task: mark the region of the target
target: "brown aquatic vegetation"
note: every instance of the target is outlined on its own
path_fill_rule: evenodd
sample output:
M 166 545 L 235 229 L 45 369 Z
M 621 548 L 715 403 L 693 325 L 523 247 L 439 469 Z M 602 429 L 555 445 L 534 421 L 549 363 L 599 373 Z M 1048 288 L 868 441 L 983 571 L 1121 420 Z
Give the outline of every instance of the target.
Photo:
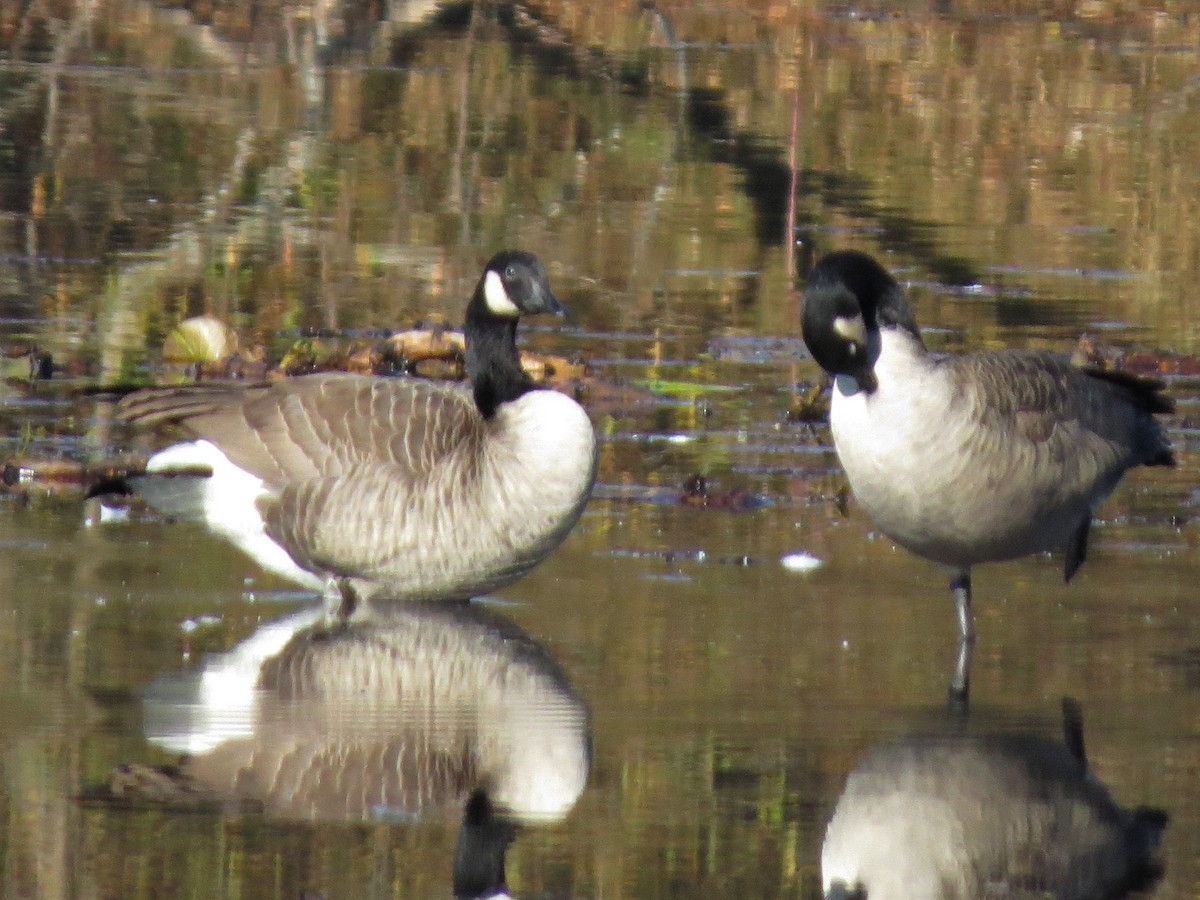
M 1072 356 L 1072 361 L 1075 365 L 1094 368 L 1111 372 L 1122 372 L 1141 377 L 1173 376 L 1190 378 L 1200 376 L 1200 357 L 1190 356 L 1164 351 L 1131 350 L 1107 344 L 1085 333 L 1080 337 Z
M 735 512 L 747 512 L 761 507 L 765 503 L 763 498 L 743 488 L 737 487 L 722 491 L 713 490 L 708 479 L 698 473 L 690 476 L 685 480 L 679 502 L 685 506 L 727 510 Z

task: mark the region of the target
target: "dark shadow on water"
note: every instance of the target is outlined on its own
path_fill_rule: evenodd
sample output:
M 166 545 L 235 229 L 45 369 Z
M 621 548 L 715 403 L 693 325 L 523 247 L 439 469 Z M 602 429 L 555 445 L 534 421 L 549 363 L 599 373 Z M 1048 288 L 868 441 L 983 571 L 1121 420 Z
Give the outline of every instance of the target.
M 723 92 L 715 89 L 693 89 L 688 98 L 688 121 L 695 136 L 703 140 L 704 151 L 711 160 L 735 166 L 744 173 L 745 192 L 755 206 L 756 236 L 763 245 L 777 245 L 785 239 L 787 204 L 791 176 L 785 151 L 769 138 L 732 127 L 732 112 Z M 970 261 L 940 252 L 937 234 L 941 225 L 913 217 L 905 211 L 877 203 L 873 198 L 878 193 L 868 178 L 851 173 L 826 172 L 814 169 L 800 169 L 797 173 L 797 200 L 812 198 L 876 227 L 875 237 L 880 246 L 912 256 L 941 282 L 950 285 L 968 285 L 981 281 L 981 269 Z M 797 209 L 796 227 L 817 224 L 816 220 Z M 810 258 L 820 255 L 820 248 L 807 248 Z
M 734 127 L 731 103 L 723 90 L 691 87 L 686 91 L 686 124 L 691 140 L 683 144 L 712 161 L 730 165 L 742 172 L 744 191 L 754 206 L 756 238 L 762 247 L 778 246 L 786 239 L 788 198 L 792 177 L 785 150 L 776 139 Z M 910 255 L 938 280 L 948 285 L 968 285 L 982 281 L 981 269 L 970 261 L 939 250 L 939 223 L 918 219 L 905 210 L 876 202 L 877 189 L 867 177 L 853 173 L 802 169 L 797 172 L 797 199 L 811 198 L 875 227 L 880 246 Z M 597 49 L 579 47 L 549 19 L 520 3 L 507 3 L 497 6 L 489 23 L 500 28 L 517 53 L 530 59 L 541 73 L 584 81 L 612 81 L 628 92 L 642 97 L 655 89 L 645 68 L 634 58 L 619 58 Z M 461 35 L 470 27 L 472 3 L 451 3 L 440 6 L 421 29 L 407 31 L 393 43 L 390 63 L 402 67 L 410 63 L 430 34 Z M 795 226 L 814 225 L 818 221 L 798 208 Z M 821 252 L 805 245 L 799 269 L 804 272 L 808 260 Z M 661 13 L 647 3 L 646 9 L 666 23 Z

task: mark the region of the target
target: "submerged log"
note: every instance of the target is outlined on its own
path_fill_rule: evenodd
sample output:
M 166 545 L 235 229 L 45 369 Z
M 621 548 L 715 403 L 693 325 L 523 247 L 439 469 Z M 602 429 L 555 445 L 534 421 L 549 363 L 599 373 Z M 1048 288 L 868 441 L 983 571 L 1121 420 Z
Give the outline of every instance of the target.
M 122 493 L 125 480 L 143 473 L 146 467 L 146 458 L 138 455 L 122 455 L 114 458 L 91 461 L 82 461 L 66 458 L 16 457 L 5 462 L 0 470 L 0 493 L 33 496 L 91 495 L 98 492 Z

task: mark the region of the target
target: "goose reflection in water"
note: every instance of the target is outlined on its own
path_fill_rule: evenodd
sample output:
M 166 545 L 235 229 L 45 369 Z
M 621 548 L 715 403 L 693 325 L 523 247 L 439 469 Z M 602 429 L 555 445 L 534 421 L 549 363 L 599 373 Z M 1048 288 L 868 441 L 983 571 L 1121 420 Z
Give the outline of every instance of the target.
M 977 900 L 994 897 L 1051 900 L 1101 900 L 1149 886 L 1161 872 L 1153 858 L 1167 819 L 1161 810 L 1121 808 L 1087 766 L 1078 706 L 1068 700 L 1063 704 L 1065 743 L 1025 732 L 933 732 L 887 741 L 873 748 L 850 775 L 828 826 L 822 852 L 822 876 L 826 900 Z
M 200 672 L 154 683 L 144 704 L 147 736 L 152 743 L 187 756 L 178 771 L 125 766 L 114 775 L 113 793 L 120 798 L 247 808 L 275 817 L 340 821 L 437 819 L 452 811 L 463 814 L 454 863 L 455 895 L 462 897 L 504 897 L 504 855 L 518 824 L 557 821 L 568 813 L 585 786 L 591 759 L 589 716 L 583 701 L 549 653 L 509 620 L 467 602 L 399 605 L 370 620 L 327 630 L 319 610 L 303 612 L 265 626 L 229 653 L 210 660 Z

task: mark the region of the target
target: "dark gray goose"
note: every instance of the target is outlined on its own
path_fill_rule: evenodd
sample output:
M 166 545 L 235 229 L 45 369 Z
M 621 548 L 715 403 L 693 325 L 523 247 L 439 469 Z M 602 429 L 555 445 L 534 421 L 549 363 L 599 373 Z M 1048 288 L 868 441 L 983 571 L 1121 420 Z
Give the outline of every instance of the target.
M 128 422 L 144 426 L 181 424 L 196 440 L 171 446 L 150 457 L 146 476 L 134 479 L 133 488 L 166 514 L 202 520 L 265 567 L 343 603 L 348 613 L 357 601 L 383 595 L 391 599 L 465 598 L 501 588 L 527 573 L 567 536 L 589 497 L 597 463 L 594 431 L 581 406 L 557 391 L 537 389 L 521 367 L 514 337 L 519 315 L 562 311 L 539 260 L 527 253 L 505 250 L 488 261 L 467 307 L 464 328 L 469 388 L 408 379 L 332 374 L 306 376 L 251 387 L 223 384 L 157 388 L 133 393 L 121 401 L 118 413 Z
M 1101 900 L 1146 887 L 1162 870 L 1153 858 L 1168 818 L 1159 810 L 1122 808 L 1088 768 L 1083 750 L 1082 725 L 1076 705 L 1064 703 L 1065 743 L 1026 732 L 933 731 L 889 740 L 871 749 L 850 775 L 826 831 L 821 860 L 823 887 L 827 900 L 971 900 L 987 897 L 1069 900 Z
M 520 826 L 557 822 L 567 815 L 585 787 L 591 763 L 591 737 L 588 708 L 553 656 L 514 623 L 472 603 L 415 602 L 381 608 L 371 619 L 325 627 L 320 610 L 307 610 L 265 625 L 231 651 L 206 660 L 204 668 L 157 680 L 146 692 L 143 704 L 146 738 L 163 749 L 184 754 L 178 770 L 126 765 L 112 774 L 110 799 L 136 805 L 164 805 L 254 812 L 276 820 L 424 823 L 462 816 L 453 868 L 456 897 L 504 897 L 504 853 Z
M 1066 547 L 1065 577 L 1068 582 L 1084 561 L 1092 514 L 1130 467 L 1173 465 L 1171 450 L 1155 414 L 1173 410 L 1160 382 L 1073 366 L 1067 358 L 1043 351 L 993 351 L 938 358 L 928 354 L 903 289 L 872 257 L 857 251 L 837 251 L 824 256 L 807 276 L 802 313 L 802 335 L 813 357 L 834 379 L 830 421 L 835 447 L 856 498 L 885 534 L 912 552 L 948 569 L 964 648 L 974 640 L 970 571 L 973 565 Z

